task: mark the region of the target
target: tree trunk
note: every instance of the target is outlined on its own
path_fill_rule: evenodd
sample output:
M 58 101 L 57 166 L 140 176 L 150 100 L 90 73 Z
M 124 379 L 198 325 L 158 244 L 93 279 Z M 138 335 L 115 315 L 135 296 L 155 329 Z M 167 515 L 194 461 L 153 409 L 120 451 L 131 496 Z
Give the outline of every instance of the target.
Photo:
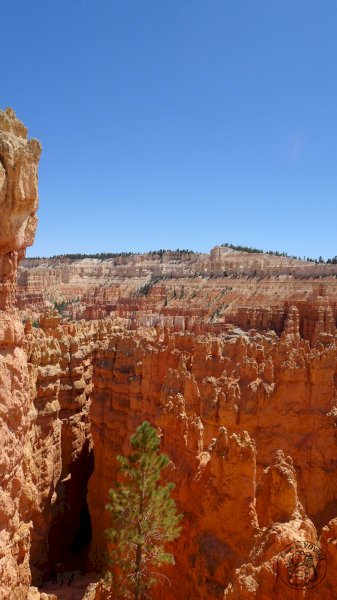
M 134 600 L 140 600 L 141 571 L 142 553 L 142 544 L 138 542 L 136 552 L 136 561 L 135 570 L 136 580 L 135 593 Z M 138 533 L 141 540 L 141 534 L 142 532 L 141 527 L 143 519 L 144 503 L 144 472 L 142 475 L 142 481 L 140 499 L 139 510 L 138 529 Z
M 141 575 L 140 571 L 142 555 L 142 544 L 138 544 L 137 546 L 136 553 L 136 569 L 135 567 L 136 580 L 135 593 L 134 600 L 139 600 L 140 598 L 140 591 Z

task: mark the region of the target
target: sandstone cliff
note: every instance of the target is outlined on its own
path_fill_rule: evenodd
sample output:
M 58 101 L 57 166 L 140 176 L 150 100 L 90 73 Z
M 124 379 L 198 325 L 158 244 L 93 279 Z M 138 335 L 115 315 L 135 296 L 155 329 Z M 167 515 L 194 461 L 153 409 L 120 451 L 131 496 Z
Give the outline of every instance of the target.
M 221 333 L 226 332 L 227 325 L 236 325 L 245 330 L 253 328 L 263 331 L 273 330 L 280 335 L 285 328 L 294 307 L 298 310 L 298 329 L 303 337 L 315 343 L 320 335 L 334 333 L 334 324 L 337 318 L 337 266 L 314 263 L 269 255 L 245 253 L 219 247 L 206 254 L 170 252 L 120 256 L 106 260 L 90 259 L 75 260 L 65 259 L 26 260 L 19 271 L 18 304 L 24 315 L 36 316 L 45 308 L 59 305 L 63 302 L 66 315 L 75 320 L 83 319 L 92 320 L 109 316 L 129 319 L 131 329 L 140 326 L 166 326 L 176 331 L 183 331 Z
M 1 421 L 0 425 L 1 449 L 0 549 L 0 597 L 26 600 L 30 583 L 30 572 L 29 568 L 31 523 L 30 512 L 31 497 L 26 484 L 26 456 L 28 439 L 32 417 L 30 413 L 29 392 L 29 377 L 26 353 L 23 348 L 23 327 L 13 307 L 15 296 L 18 260 L 24 256 L 25 248 L 33 242 L 36 227 L 37 191 L 37 167 L 41 149 L 38 141 L 27 139 L 27 131 L 10 108 L 4 112 L 0 111 L 0 197 L 1 217 L 0 240 L 0 379 Z
M 169 476 L 176 484 L 175 497 L 184 516 L 183 533 L 173 546 L 177 567 L 167 572 L 173 586 L 155 593 L 153 598 L 234 598 L 279 599 L 297 597 L 298 592 L 287 588 L 277 575 L 277 558 L 282 549 L 296 539 L 317 543 L 322 532 L 321 544 L 328 559 L 328 574 L 318 588 L 317 597 L 334 598 L 334 525 L 337 514 L 336 437 L 336 380 L 337 348 L 334 343 L 326 347 L 319 343 L 313 348 L 297 334 L 290 332 L 281 337 L 236 331 L 223 336 L 174 333 L 162 328 L 140 328 L 135 332 L 126 330 L 127 322 L 106 320 L 59 325 L 56 318 L 53 325 L 29 332 L 30 355 L 39 364 L 38 347 L 52 346 L 60 357 L 62 347 L 68 350 L 55 379 L 57 383 L 50 398 L 60 399 L 63 453 L 55 447 L 64 472 L 60 484 L 66 489 L 58 496 L 58 529 L 69 533 L 69 539 L 50 537 L 42 559 L 43 539 L 36 541 L 40 551 L 33 559 L 36 574 L 52 568 L 53 561 L 63 560 L 85 567 L 102 563 L 105 547 L 104 530 L 109 524 L 105 508 L 109 488 L 116 477 L 116 454 L 127 451 L 130 434 L 145 417 L 162 433 L 162 447 L 173 461 Z M 89 556 L 70 554 L 71 543 L 76 537 L 79 515 L 86 507 L 78 507 L 79 489 L 85 490 L 89 480 L 88 509 L 91 521 L 92 535 Z M 47 501 L 41 515 L 45 525 L 38 527 L 46 538 L 55 518 Z M 46 382 L 33 377 L 44 407 L 46 402 Z M 94 456 L 93 474 L 80 462 L 83 449 L 86 463 L 91 449 Z
M 95 459 L 95 471 L 89 483 L 89 506 L 93 524 L 93 551 L 104 546 L 101 526 L 96 528 L 95 523 L 107 523 L 103 508 L 110 482 L 114 479 L 115 454 L 126 449 L 129 435 L 145 416 L 162 431 L 163 448 L 171 458 L 174 466 L 170 476 L 176 483 L 176 498 L 185 516 L 183 534 L 174 547 L 177 565 L 171 576 L 173 589 L 158 591 L 158 598 L 214 598 L 223 596 L 234 598 L 283 598 L 291 594 L 277 578 L 275 563 L 278 554 L 287 543 L 300 538 L 317 543 L 322 526 L 337 515 L 335 458 L 336 452 L 335 425 L 335 401 L 336 347 L 310 349 L 308 344 L 289 335 L 280 340 L 258 335 L 246 336 L 242 333 L 226 339 L 146 330 L 137 334 L 117 334 L 114 339 L 102 341 L 95 355 L 91 412 Z M 318 589 L 324 598 L 334 598 L 327 581 Z M 333 569 L 333 560 L 329 552 L 329 569 Z

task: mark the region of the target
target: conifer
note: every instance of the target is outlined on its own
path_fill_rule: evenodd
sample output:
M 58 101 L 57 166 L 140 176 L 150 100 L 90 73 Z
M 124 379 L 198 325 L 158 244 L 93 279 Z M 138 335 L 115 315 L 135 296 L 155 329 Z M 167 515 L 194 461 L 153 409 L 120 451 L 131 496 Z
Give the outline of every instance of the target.
M 159 583 L 167 582 L 168 578 L 158 571 L 161 565 L 174 564 L 173 554 L 166 551 L 165 545 L 178 537 L 181 529 L 179 524 L 183 515 L 178 514 L 175 502 L 170 495 L 174 487 L 174 483 L 160 484 L 161 472 L 170 462 L 167 456 L 159 452 L 160 440 L 155 429 L 145 420 L 131 438 L 132 453 L 127 456 L 118 456 L 120 480 L 109 492 L 110 502 L 107 506 L 112 518 L 112 527 L 106 531 L 109 543 L 109 567 L 105 579 L 111 598 L 139 600 L 150 598 L 149 592 L 151 587 Z

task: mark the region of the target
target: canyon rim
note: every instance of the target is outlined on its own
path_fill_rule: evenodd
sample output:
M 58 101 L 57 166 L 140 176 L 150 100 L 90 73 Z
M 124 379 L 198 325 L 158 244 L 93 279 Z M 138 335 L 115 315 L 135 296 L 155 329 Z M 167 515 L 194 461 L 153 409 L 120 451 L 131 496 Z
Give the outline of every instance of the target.
M 159 430 L 163 450 L 171 460 L 169 477 L 176 484 L 174 495 L 180 512 L 184 514 L 182 536 L 171 546 L 177 565 L 167 570 L 171 585 L 153 590 L 153 599 L 277 600 L 302 598 L 336 599 L 337 561 L 337 442 L 336 438 L 337 396 L 337 267 L 270 255 L 239 252 L 228 247 L 214 247 L 209 254 L 175 251 L 111 256 L 107 258 L 24 259 L 25 248 L 33 243 L 37 220 L 37 169 L 41 149 L 38 141 L 28 138 L 26 129 L 10 108 L 0 114 L 0 204 L 2 209 L 0 236 L 0 375 L 1 381 L 0 600 L 48 600 L 71 598 L 103 599 L 101 588 L 94 583 L 106 550 L 104 530 L 110 525 L 105 507 L 116 473 L 116 455 L 127 451 L 130 435 L 145 418 Z M 93 579 L 83 594 L 65 585 L 53 591 L 48 582 L 57 576 L 57 568 Z M 295 586 L 292 567 L 305 548 L 314 569 Z M 313 582 L 322 554 L 327 566 Z

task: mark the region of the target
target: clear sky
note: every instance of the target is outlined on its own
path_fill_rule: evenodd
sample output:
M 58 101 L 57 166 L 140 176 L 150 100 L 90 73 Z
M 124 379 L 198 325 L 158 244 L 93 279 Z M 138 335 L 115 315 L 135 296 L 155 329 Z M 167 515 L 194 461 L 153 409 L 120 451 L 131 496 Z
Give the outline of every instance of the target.
M 291 254 L 326 257 L 337 255 L 337 0 L 101 0 L 11 0 L 1 5 L 0 106 L 11 106 L 29 128 L 29 135 L 41 139 L 39 228 L 34 246 L 27 251 L 29 256 L 71 252 L 136 251 L 176 247 L 205 251 L 226 241 L 266 249 L 284 250 Z

